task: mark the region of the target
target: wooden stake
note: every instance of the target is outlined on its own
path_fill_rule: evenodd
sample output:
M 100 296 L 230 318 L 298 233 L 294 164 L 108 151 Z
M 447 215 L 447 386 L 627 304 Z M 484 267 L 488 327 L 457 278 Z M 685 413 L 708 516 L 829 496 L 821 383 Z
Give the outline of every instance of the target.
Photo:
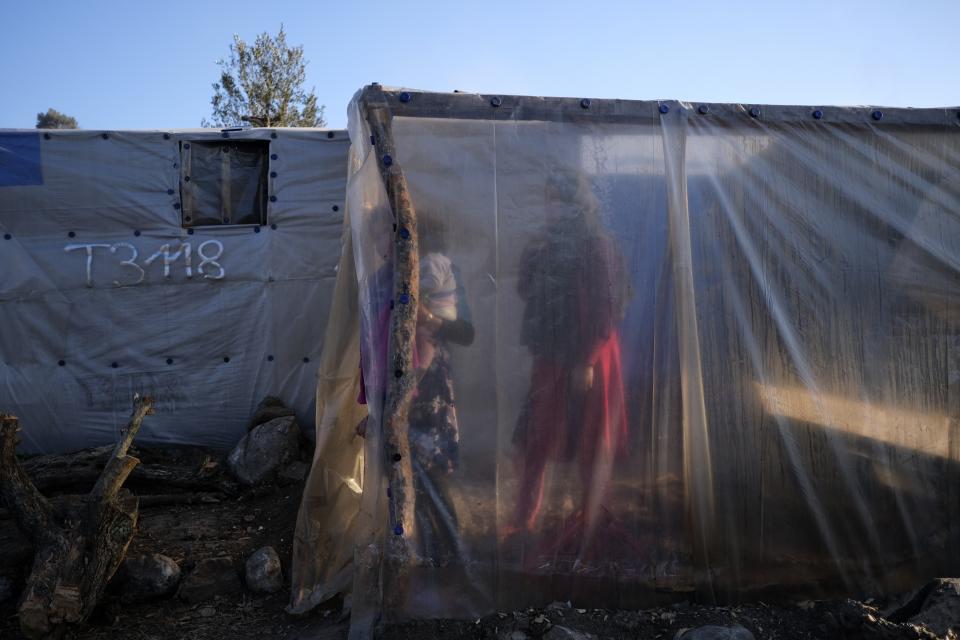
M 390 529 L 387 533 L 384 580 L 384 607 L 387 613 L 403 604 L 406 598 L 409 567 L 413 561 L 409 538 L 414 528 L 415 493 L 408 435 L 409 425 L 409 410 L 416 382 L 416 373 L 413 368 L 413 353 L 419 301 L 419 261 L 416 211 L 411 200 L 406 180 L 398 161 L 392 131 L 392 116 L 384 92 L 378 84 L 365 87 L 359 101 L 359 107 L 369 126 L 380 172 L 394 217 L 395 233 L 393 297 L 388 355 L 389 378 L 383 417 L 384 451 L 386 469 L 390 490 Z

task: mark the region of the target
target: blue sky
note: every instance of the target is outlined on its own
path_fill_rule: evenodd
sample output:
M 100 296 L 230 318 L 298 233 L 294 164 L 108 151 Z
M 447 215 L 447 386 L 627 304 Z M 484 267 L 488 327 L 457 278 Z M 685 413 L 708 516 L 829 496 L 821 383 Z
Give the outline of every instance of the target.
M 308 86 L 315 86 L 331 126 L 345 126 L 347 104 L 354 91 L 369 82 L 442 91 L 457 89 L 490 93 L 800 104 L 873 104 L 887 106 L 960 106 L 960 3 L 956 0 L 847 2 L 840 0 L 775 1 L 545 2 L 501 1 L 391 2 L 315 2 L 95 1 L 29 2 L 25 0 L 0 0 L 0 127 L 33 127 L 37 112 L 52 107 L 76 117 L 84 128 L 195 128 L 210 110 L 211 83 L 218 77 L 217 58 L 226 57 L 233 33 L 251 41 L 260 31 L 276 32 L 284 22 L 290 43 L 303 45 L 308 59 Z

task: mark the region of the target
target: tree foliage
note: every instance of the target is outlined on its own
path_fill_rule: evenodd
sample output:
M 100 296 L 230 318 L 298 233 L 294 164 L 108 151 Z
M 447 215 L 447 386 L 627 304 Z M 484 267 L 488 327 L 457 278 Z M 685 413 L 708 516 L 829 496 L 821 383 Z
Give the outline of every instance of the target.
M 230 59 L 217 61 L 221 71 L 219 82 L 213 84 L 212 120 L 202 122 L 203 126 L 232 127 L 248 124 L 267 127 L 321 127 L 325 125 L 323 106 L 318 106 L 314 88 L 308 92 L 304 88 L 306 62 L 302 46 L 291 47 L 287 43 L 283 25 L 275 38 L 266 32 L 259 34 L 251 46 L 236 34 L 230 48 Z
M 41 129 L 78 129 L 78 123 L 76 119 L 49 107 L 46 113 L 37 113 L 37 119 L 36 128 Z

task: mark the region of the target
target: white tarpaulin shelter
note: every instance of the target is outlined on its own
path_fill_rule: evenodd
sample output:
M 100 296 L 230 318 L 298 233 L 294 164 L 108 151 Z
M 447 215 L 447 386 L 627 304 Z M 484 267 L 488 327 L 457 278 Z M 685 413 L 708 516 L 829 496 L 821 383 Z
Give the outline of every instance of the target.
M 142 429 L 138 441 L 198 444 L 226 448 L 236 443 L 258 401 L 268 394 L 279 395 L 308 424 L 312 423 L 316 372 L 339 256 L 348 141 L 344 131 L 309 129 L 251 129 L 235 131 L 189 130 L 167 131 L 0 131 L 0 410 L 20 416 L 26 451 L 61 451 L 111 442 L 126 421 L 133 393 L 149 393 L 157 398 L 156 414 Z

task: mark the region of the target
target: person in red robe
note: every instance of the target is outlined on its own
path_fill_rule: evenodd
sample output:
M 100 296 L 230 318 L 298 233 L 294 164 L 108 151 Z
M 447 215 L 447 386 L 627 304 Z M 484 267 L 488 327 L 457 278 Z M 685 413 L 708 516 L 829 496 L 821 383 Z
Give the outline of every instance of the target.
M 579 508 L 565 536 L 581 543 L 593 533 L 611 481 L 614 460 L 627 451 L 627 417 L 621 369 L 621 347 L 618 327 L 624 315 L 628 294 L 623 259 L 613 240 L 601 225 L 597 203 L 584 176 L 562 172 L 549 177 L 546 187 L 546 226 L 521 255 L 519 293 L 525 304 L 520 338 L 533 357 L 529 391 L 513 437 L 520 454 L 519 487 L 511 530 L 534 532 L 541 512 L 548 463 L 577 461 L 582 490 Z

